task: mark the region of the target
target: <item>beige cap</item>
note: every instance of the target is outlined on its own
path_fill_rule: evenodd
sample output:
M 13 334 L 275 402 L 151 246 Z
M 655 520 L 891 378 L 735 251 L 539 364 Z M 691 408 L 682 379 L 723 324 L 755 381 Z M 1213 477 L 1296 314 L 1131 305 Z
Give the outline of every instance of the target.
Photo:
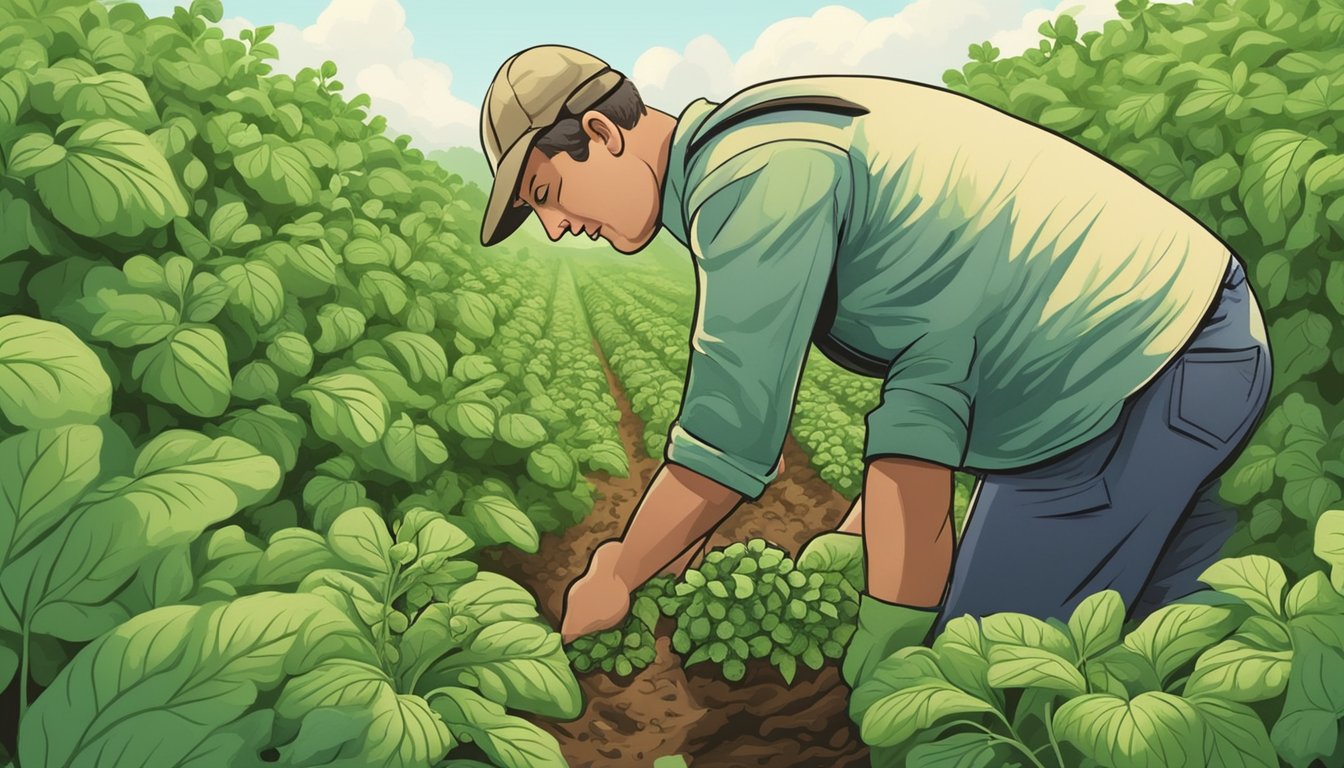
M 533 210 L 530 206 L 514 206 L 523 170 L 536 137 L 560 119 L 563 111 L 576 116 L 594 105 L 618 86 L 625 77 L 601 60 L 583 51 L 560 45 L 543 45 L 526 49 L 512 56 L 500 67 L 487 91 L 481 113 L 481 142 L 494 176 L 483 221 L 481 241 L 486 247 L 498 243 L 522 225 Z

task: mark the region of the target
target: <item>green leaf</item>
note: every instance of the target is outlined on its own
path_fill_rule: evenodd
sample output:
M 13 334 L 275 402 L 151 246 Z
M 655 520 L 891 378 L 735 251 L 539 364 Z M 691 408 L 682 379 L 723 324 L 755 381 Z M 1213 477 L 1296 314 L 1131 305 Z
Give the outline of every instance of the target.
M 555 738 L 527 721 L 507 714 L 502 706 L 468 689 L 451 687 L 436 692 L 442 694 L 432 697 L 432 707 L 443 717 L 443 721 L 453 733 L 468 736 L 495 764 L 504 768 L 566 768 L 568 765 Z
M 271 365 L 263 361 L 252 361 L 242 366 L 234 376 L 231 392 L 234 397 L 245 401 L 276 400 L 279 387 L 278 375 Z
M 1230 153 L 1224 153 L 1215 159 L 1203 164 L 1196 170 L 1192 179 L 1189 196 L 1193 199 L 1207 199 L 1223 193 L 1235 187 L 1241 176 L 1241 170 L 1235 158 Z
M 1105 590 L 1086 597 L 1075 609 L 1067 624 L 1079 658 L 1086 659 L 1096 655 L 1119 642 L 1124 622 L 1125 606 L 1118 592 Z
M 1331 304 L 1337 313 L 1344 317 L 1344 262 L 1336 261 L 1330 264 L 1328 273 L 1325 283 L 1325 293 Z
M 910 750 L 905 762 L 907 768 L 984 768 L 1006 764 L 1007 751 L 986 733 L 959 733 L 934 742 L 921 744 Z
M 310 404 L 314 430 L 327 440 L 345 439 L 358 446 L 370 446 L 383 438 L 391 415 L 391 409 L 382 392 L 365 376 L 355 373 L 338 373 L 315 378 L 292 392 L 294 396 Z
M 1274 362 L 1276 371 L 1274 386 L 1277 391 L 1322 368 L 1329 359 L 1331 338 L 1333 326 L 1327 317 L 1306 308 L 1292 315 L 1275 319 L 1270 326 L 1270 343 L 1274 350 Z
M 79 127 L 65 144 L 66 155 L 62 162 L 36 173 L 35 186 L 43 202 L 58 222 L 81 236 L 98 237 L 114 234 L 133 236 L 164 226 L 175 218 L 187 215 L 187 203 L 166 160 L 144 134 L 117 120 L 91 120 Z
M 22 315 L 0 316 L 0 410 L 11 423 L 29 429 L 72 423 L 91 423 L 110 412 L 111 382 L 97 356 L 67 328 L 58 324 Z
M 346 263 L 356 266 L 363 266 L 376 265 L 385 266 L 390 265 L 389 255 L 379 242 L 364 238 L 354 238 L 344 247 L 343 254 Z
M 1318 195 L 1330 195 L 1344 190 L 1344 154 L 1329 154 L 1321 157 L 1313 162 L 1306 173 L 1305 180 L 1308 190 Z
M 276 367 L 292 375 L 302 377 L 310 372 L 313 362 L 313 350 L 306 337 L 299 333 L 288 331 L 278 333 L 267 347 L 266 356 Z
M 494 407 L 490 404 L 477 402 L 463 402 L 449 405 L 443 411 L 442 425 L 464 437 L 479 439 L 488 438 L 493 435 L 496 420 Z
M 874 701 L 863 715 L 859 733 L 866 744 L 878 747 L 889 747 L 904 743 L 917 732 L 931 727 L 939 721 L 952 715 L 994 711 L 992 706 L 944 681 L 929 679 L 924 682 L 892 692 Z
M 1203 724 L 1197 710 L 1188 702 L 1176 696 L 1160 692 L 1143 692 L 1130 701 L 1108 694 L 1084 695 L 1065 702 L 1054 715 L 1054 729 L 1057 737 L 1074 745 L 1087 757 L 1102 765 L 1118 768 L 1166 768 L 1170 766 L 1203 764 L 1204 746 Z
M 234 166 L 247 184 L 265 201 L 274 205 L 307 206 L 315 201 L 319 185 L 311 165 L 302 151 L 274 137 L 268 137 L 266 141 L 234 157 Z
M 566 450 L 553 443 L 534 450 L 527 458 L 527 475 L 537 482 L 549 488 L 563 490 L 574 485 L 577 469 L 574 460 Z
M 245 205 L 241 202 L 232 202 L 220 206 L 211 217 L 208 227 L 209 238 L 212 243 L 220 247 L 226 246 L 231 242 L 234 235 L 247 221 L 248 213 Z
M 990 685 L 999 688 L 1038 688 L 1076 695 L 1084 693 L 1087 689 L 1086 682 L 1077 668 L 1066 659 L 1046 650 L 1022 646 L 996 645 L 989 649 L 990 665 L 987 672 L 987 679 Z
M 495 306 L 488 298 L 478 293 L 462 291 L 455 295 L 455 325 L 460 332 L 474 339 L 487 339 L 494 335 Z
M 259 451 L 273 458 L 287 474 L 296 466 L 302 441 L 307 433 L 306 425 L 298 416 L 272 404 L 265 404 L 253 409 L 241 409 L 230 412 L 228 420 L 219 426 L 207 425 L 204 431 L 212 436 L 223 434 L 235 437 L 253 446 Z
M 161 433 L 142 447 L 129 475 L 112 477 L 85 494 L 60 523 L 25 552 L 15 551 L 0 573 L 0 585 L 5 599 L 0 602 L 0 623 L 13 630 L 16 617 L 28 617 L 34 632 L 72 640 L 90 640 L 126 618 L 123 608 L 108 600 L 155 550 L 186 544 L 200 536 L 208 526 L 221 522 L 269 493 L 279 481 L 279 469 L 271 458 L 259 455 L 253 447 L 231 437 L 213 439 L 185 430 L 171 430 Z M 4 616 L 11 605 L 16 614 Z M 105 463 L 109 449 L 103 449 Z
M 232 388 L 232 378 L 229 371 L 227 352 L 223 338 L 215 328 L 210 326 L 183 325 L 178 327 L 170 337 L 137 353 L 132 368 L 132 375 L 140 380 L 143 391 L 162 402 L 178 406 L 194 415 L 209 417 L 221 415 L 228 406 Z
M 407 768 L 436 764 L 456 743 L 448 727 L 420 696 L 397 693 L 389 676 L 375 664 L 361 660 L 330 659 L 295 677 L 286 684 L 275 705 L 277 717 L 292 722 L 303 721 L 298 742 L 281 751 L 281 758 L 302 759 L 308 755 L 290 753 L 308 742 L 302 736 L 329 731 L 327 719 L 313 717 L 320 713 L 333 710 L 349 713 L 357 724 L 338 735 L 327 732 L 322 742 L 339 742 L 341 754 L 355 756 L 361 761 L 391 768 Z M 321 764 L 335 764 L 324 759 Z
M 62 146 L 55 144 L 50 135 L 38 132 L 27 134 L 15 141 L 9 153 L 7 173 L 15 178 L 24 179 L 59 163 L 65 159 L 66 151 Z
M 1150 93 L 1133 95 L 1121 100 L 1114 109 L 1107 113 L 1107 119 L 1117 128 L 1131 133 L 1137 137 L 1141 137 L 1152 131 L 1161 122 L 1167 111 L 1169 104 L 1166 94 L 1161 91 Z
M 1022 614 L 1010 613 L 997 613 L 982 618 L 981 623 L 983 635 L 990 642 L 1043 649 L 1068 659 L 1075 653 L 1072 640 L 1058 629 L 1039 619 Z
M 511 544 L 528 553 L 535 553 L 539 546 L 539 536 L 534 524 L 513 502 L 503 496 L 487 495 L 466 503 L 465 510 L 467 517 L 489 538 L 492 543 Z
M 1328 113 L 1335 113 L 1344 108 L 1344 83 L 1336 76 L 1332 78 L 1329 74 L 1321 74 L 1311 80 L 1299 90 L 1286 97 L 1283 110 L 1291 117 L 1301 119 Z
M 1281 716 L 1272 728 L 1271 736 L 1280 756 L 1291 765 L 1303 768 L 1316 759 L 1329 757 L 1334 754 L 1338 746 L 1340 718 L 1344 718 L 1344 650 L 1327 645 L 1311 633 L 1294 626 L 1291 630 L 1294 653 L 1292 666 Z
M 1143 657 L 1151 665 L 1160 680 L 1164 680 L 1173 672 L 1205 649 L 1224 638 L 1238 623 L 1240 613 L 1227 606 L 1197 604 L 1175 603 L 1159 609 L 1150 615 L 1135 629 L 1125 637 L 1124 646 Z
M 226 267 L 218 274 L 232 289 L 231 301 L 249 311 L 258 326 L 265 326 L 275 321 L 283 310 L 285 297 L 280 278 L 270 265 L 260 261 L 250 261 L 242 264 L 234 264 Z
M 99 453 L 103 444 L 102 432 L 95 426 L 73 425 L 41 430 L 26 431 L 0 442 L 0 485 L 7 490 L 0 498 L 0 553 L 22 553 L 54 527 L 98 476 L 100 468 Z
M 1319 140 L 1288 128 L 1263 131 L 1253 139 L 1247 152 L 1239 192 L 1248 218 L 1260 233 L 1264 242 L 1269 245 L 1281 242 L 1287 234 L 1288 224 L 1301 209 L 1303 174 L 1314 158 L 1327 149 Z
M 533 621 L 504 620 L 487 625 L 471 639 L 466 649 L 438 660 L 422 678 L 422 687 L 467 686 L 477 688 L 486 698 L 510 708 L 530 711 L 543 716 L 572 719 L 582 711 L 582 699 L 578 685 L 558 634 Z
M 289 674 L 302 673 L 336 649 L 366 647 L 352 626 L 316 596 L 269 594 L 241 598 L 233 602 L 160 608 L 138 616 L 83 648 L 32 706 L 21 724 L 19 756 L 25 766 L 94 764 L 108 766 L 182 765 L 200 761 L 202 754 L 223 764 L 240 764 L 254 758 L 270 739 L 269 717 L 256 702 L 259 690 L 274 688 Z
M 393 358 L 412 382 L 430 381 L 441 382 L 447 378 L 449 369 L 446 356 L 442 344 L 427 334 L 404 331 L 398 331 L 387 335 L 382 341 Z
M 1200 580 L 1220 591 L 1234 596 L 1244 601 L 1259 613 L 1274 618 L 1282 618 L 1282 601 L 1287 582 L 1282 566 L 1275 561 L 1260 554 L 1236 558 L 1225 558 L 1212 565 L 1199 576 Z
M 1313 551 L 1316 556 L 1332 567 L 1331 582 L 1337 591 L 1344 593 L 1344 510 L 1330 510 L 1322 513 L 1315 526 Z
M 839 533 L 824 533 L 816 536 L 809 540 L 800 553 L 796 565 L 799 570 L 819 572 L 840 572 L 856 590 L 866 589 L 864 562 L 863 540 L 861 536 Z
M 181 318 L 175 307 L 151 295 L 139 293 L 122 294 L 110 289 L 102 289 L 88 303 L 94 308 L 98 318 L 92 330 L 94 337 L 120 347 L 131 348 L 161 341 L 175 330 Z
M 311 572 L 336 567 L 340 564 L 320 534 L 303 528 L 286 528 L 273 533 L 268 544 L 255 566 L 253 577 L 258 585 L 296 585 Z
M 447 462 L 448 452 L 437 432 L 430 425 L 416 424 L 407 414 L 402 414 L 391 424 L 382 440 L 382 450 L 395 474 L 414 482 L 424 479 L 433 468 Z
M 353 344 L 363 336 L 365 329 L 365 316 L 357 309 L 336 304 L 326 304 L 319 309 L 316 318 L 321 331 L 318 339 L 313 345 L 316 351 L 325 354 L 337 351 Z
M 136 129 L 148 130 L 157 126 L 160 121 L 157 111 L 142 81 L 131 73 L 111 71 L 83 79 L 72 87 L 63 101 L 61 115 L 64 120 L 90 120 L 100 118 L 115 118 Z
M 1277 768 L 1279 763 L 1264 723 L 1254 711 L 1244 705 L 1204 696 L 1197 696 L 1189 700 L 1202 717 L 1206 730 L 1204 765 L 1232 768 Z
M 540 421 L 533 416 L 521 413 L 513 413 L 501 416 L 497 425 L 497 432 L 500 439 L 509 445 L 519 448 L 529 448 L 543 442 L 546 438 L 546 432 Z
M 386 522 L 370 507 L 356 507 L 340 514 L 332 523 L 327 533 L 327 539 L 333 552 L 351 566 L 376 573 L 387 573 L 390 567 L 388 551 L 393 545 Z
M 1253 647 L 1234 637 L 1205 651 L 1197 660 L 1193 671 L 1184 688 L 1184 694 L 1188 697 L 1199 694 L 1206 694 L 1230 701 L 1252 702 L 1273 698 L 1282 692 L 1287 682 L 1292 662 L 1291 650 L 1276 651 Z

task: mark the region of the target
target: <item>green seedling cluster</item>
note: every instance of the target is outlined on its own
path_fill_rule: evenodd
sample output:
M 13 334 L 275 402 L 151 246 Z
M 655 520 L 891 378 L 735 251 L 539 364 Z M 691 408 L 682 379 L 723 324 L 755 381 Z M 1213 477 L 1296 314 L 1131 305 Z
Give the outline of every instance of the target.
M 673 636 L 673 648 L 686 655 L 687 666 L 709 660 L 721 664 L 725 679 L 737 681 L 744 677 L 748 658 L 768 658 L 788 683 L 793 681 L 799 659 L 811 669 L 820 669 L 826 658 L 838 659 L 854 630 L 858 594 L 841 572 L 800 570 L 785 551 L 758 539 L 710 552 L 699 568 L 688 570 L 673 592 L 680 604 L 665 599 L 664 606 L 676 608 L 677 627 Z
M 570 661 L 578 671 L 584 673 L 596 670 L 626 676 L 643 669 L 653 662 L 656 656 L 653 632 L 660 614 L 659 602 L 671 594 L 675 581 L 671 576 L 662 576 L 651 580 L 635 594 L 632 604 L 631 614 L 621 627 L 577 638 L 567 650 Z

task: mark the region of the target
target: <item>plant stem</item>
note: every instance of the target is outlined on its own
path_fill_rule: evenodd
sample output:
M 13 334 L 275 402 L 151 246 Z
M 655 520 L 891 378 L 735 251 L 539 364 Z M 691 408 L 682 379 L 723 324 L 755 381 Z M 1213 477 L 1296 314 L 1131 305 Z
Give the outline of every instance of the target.
M 379 626 L 378 641 L 376 650 L 384 668 L 390 671 L 383 649 L 388 639 L 388 614 L 398 582 L 401 568 L 397 565 L 389 578 L 382 605 L 383 611 L 382 620 Z
M 1012 738 L 1006 741 L 1017 748 L 1023 755 L 1027 757 L 1036 768 L 1046 768 L 1036 756 L 1025 744 L 1016 730 L 1011 723 L 1002 712 L 995 710 L 994 713 L 1007 728 Z
M 29 701 L 28 693 L 29 673 L 30 641 L 30 628 L 26 616 L 22 626 L 20 684 L 19 718 L 21 722 L 26 712 Z
M 1067 768 L 1064 763 L 1057 739 L 1054 735 L 1052 721 L 1052 711 L 1053 700 L 1047 702 L 1045 712 L 1045 723 L 1048 740 L 1053 751 L 1060 768 Z

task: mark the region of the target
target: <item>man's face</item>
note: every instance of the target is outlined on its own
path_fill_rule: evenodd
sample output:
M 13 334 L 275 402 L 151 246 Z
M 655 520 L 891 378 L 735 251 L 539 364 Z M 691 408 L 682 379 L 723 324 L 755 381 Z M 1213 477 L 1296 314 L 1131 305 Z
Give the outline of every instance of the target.
M 535 210 L 550 239 L 556 241 L 567 233 L 605 239 L 620 253 L 634 253 L 648 243 L 657 231 L 661 204 L 660 185 L 647 164 L 636 157 L 625 142 L 625 134 L 599 112 L 587 112 L 583 118 L 586 126 L 601 121 L 593 130 L 600 138 L 590 138 L 588 158 L 581 163 L 563 151 L 550 158 L 534 147 L 523 170 L 515 206 L 526 203 Z

